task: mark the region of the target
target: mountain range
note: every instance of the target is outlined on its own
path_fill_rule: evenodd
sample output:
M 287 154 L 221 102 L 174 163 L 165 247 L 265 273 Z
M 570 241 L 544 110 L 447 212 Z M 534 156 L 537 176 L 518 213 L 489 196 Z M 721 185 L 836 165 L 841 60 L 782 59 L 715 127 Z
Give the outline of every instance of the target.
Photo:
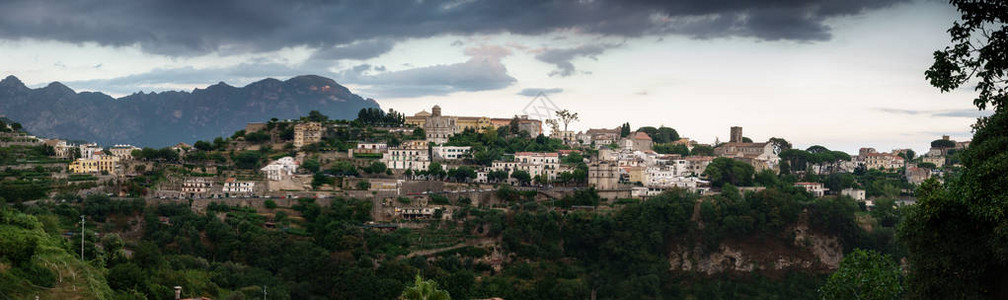
M 268 78 L 240 87 L 231 86 L 223 82 L 190 92 L 178 91 L 139 93 L 117 98 L 98 92 L 77 92 L 58 82 L 53 82 L 42 88 L 31 89 L 13 75 L 0 81 L 0 114 L 21 123 L 26 130 L 37 136 L 97 142 L 102 145 L 129 144 L 138 146 L 161 147 L 183 142 L 192 143 L 197 140 L 207 140 L 220 136 L 229 136 L 235 131 L 242 129 L 249 122 L 263 122 L 272 118 L 292 119 L 307 115 L 311 110 L 317 110 L 333 119 L 354 119 L 361 108 L 380 108 L 376 100 L 362 98 L 331 79 L 313 75 L 303 75 L 283 81 Z

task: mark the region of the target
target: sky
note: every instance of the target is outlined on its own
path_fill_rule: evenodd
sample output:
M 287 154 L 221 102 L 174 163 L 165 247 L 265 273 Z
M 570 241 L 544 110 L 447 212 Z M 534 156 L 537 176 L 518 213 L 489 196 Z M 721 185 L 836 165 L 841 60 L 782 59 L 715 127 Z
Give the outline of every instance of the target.
M 34 88 L 57 80 L 78 91 L 100 91 L 117 97 L 142 92 L 199 89 L 220 82 L 241 86 L 270 76 L 281 80 L 306 73 L 330 77 L 364 97 L 377 99 L 380 106 L 411 114 L 440 104 L 445 115 L 476 115 L 502 117 L 525 114 L 537 117 L 556 109 L 567 109 L 580 115 L 570 129 L 613 128 L 627 121 L 633 126 L 667 126 L 701 143 L 728 140 L 730 126 L 743 126 L 744 135 L 758 141 L 781 136 L 801 148 L 818 145 L 855 154 L 861 146 L 885 151 L 902 147 L 926 152 L 930 141 L 948 135 L 957 140 L 968 140 L 976 117 L 990 114 L 975 109 L 971 87 L 942 94 L 922 76 L 932 60 L 931 53 L 950 44 L 946 30 L 959 14 L 946 2 L 917 0 L 782 1 L 712 0 L 665 1 L 625 0 L 532 1 L 528 0 L 374 1 L 192 1 L 106 0 L 60 1 L 13 0 L 0 2 L 0 78 L 12 74 Z

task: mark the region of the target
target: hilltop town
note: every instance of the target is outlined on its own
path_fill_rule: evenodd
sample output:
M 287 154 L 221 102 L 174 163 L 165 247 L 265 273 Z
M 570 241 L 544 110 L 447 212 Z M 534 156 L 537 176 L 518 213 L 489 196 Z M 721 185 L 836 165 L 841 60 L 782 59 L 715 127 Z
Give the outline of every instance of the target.
M 563 130 L 556 126 L 549 136 L 543 136 L 544 122 L 519 115 L 508 118 L 444 115 L 437 105 L 408 117 L 393 110 L 362 109 L 356 121 L 332 120 L 316 112 L 298 120 L 272 120 L 262 123 L 251 123 L 231 136 L 159 149 L 141 148 L 129 145 L 101 145 L 35 137 L 23 133 L 15 122 L 6 123 L 2 146 L 20 146 L 45 155 L 7 165 L 15 169 L 48 168 L 55 178 L 70 178 L 67 187 L 82 196 L 99 193 L 120 197 L 140 197 L 153 200 L 187 199 L 197 202 L 219 199 L 279 199 L 353 197 L 376 199 L 388 206 L 388 211 L 374 215 L 378 220 L 425 217 L 403 213 L 409 211 L 433 211 L 430 201 L 395 201 L 399 198 L 422 198 L 427 200 L 438 195 L 494 202 L 480 192 L 492 191 L 501 184 L 538 192 L 545 198 L 559 198 L 577 189 L 592 188 L 605 200 L 644 198 L 677 188 L 700 194 L 717 193 L 725 183 L 756 190 L 765 185 L 758 181 L 765 174 L 780 174 L 815 197 L 844 195 L 872 206 L 872 199 L 885 196 L 912 199 L 912 187 L 931 177 L 939 177 L 958 166 L 956 154 L 970 143 L 949 140 L 948 136 L 932 142 L 930 151 L 919 156 L 909 149 L 894 149 L 888 153 L 865 147 L 856 156 L 815 145 L 805 150 L 791 148 L 791 143 L 778 137 L 757 143 L 744 136 L 742 127 L 731 127 L 729 141 L 703 145 L 666 127 L 644 127 L 631 131 L 628 123 L 611 128 L 595 128 L 577 132 Z M 33 199 L 10 194 L 7 201 L 16 202 Z M 48 197 L 69 189 L 61 187 L 50 191 Z M 545 125 L 554 125 L 557 120 L 546 120 Z
M 343 284 L 358 288 L 382 280 L 383 268 L 409 261 L 418 269 L 439 270 L 438 281 L 464 280 L 447 288 L 454 296 L 513 296 L 529 292 L 526 288 L 498 289 L 501 284 L 548 281 L 556 260 L 573 260 L 583 268 L 610 268 L 626 264 L 662 265 L 678 276 L 704 276 L 686 282 L 734 282 L 730 274 L 805 274 L 774 282 L 762 295 L 779 294 L 783 285 L 797 285 L 813 294 L 823 275 L 836 269 L 847 248 L 891 249 L 900 206 L 915 203 L 915 188 L 928 179 L 940 181 L 961 168 L 959 154 L 970 144 L 943 137 L 931 142 L 931 150 L 921 156 L 906 148 L 883 153 L 867 146 L 854 155 L 817 146 L 798 150 L 782 137 L 757 142 L 745 136 L 742 127 L 728 127 L 729 141 L 702 144 L 668 127 L 642 127 L 632 130 L 629 123 L 574 132 L 566 128 L 579 120 L 576 113 L 558 110 L 556 119 L 539 120 L 523 116 L 453 116 L 436 106 L 409 116 L 393 110 L 362 109 L 355 120 L 332 120 L 315 110 L 302 118 L 250 123 L 230 136 L 157 149 L 43 138 L 30 135 L 18 123 L 5 119 L 0 134 L 0 161 L 3 165 L 0 195 L 6 204 L 54 218 L 65 229 L 83 224 L 84 241 L 73 231 L 63 231 L 63 243 L 89 261 L 108 261 L 108 291 L 91 285 L 93 294 L 116 294 L 133 289 L 148 294 L 170 294 L 170 289 L 218 297 L 240 293 L 255 295 L 248 283 L 179 279 L 175 272 L 195 272 L 220 279 L 221 259 L 272 273 L 255 275 L 259 283 L 281 278 L 343 290 L 326 279 L 338 275 L 300 276 L 337 267 L 372 274 Z M 354 260 L 329 259 L 324 270 L 305 265 L 293 272 L 254 255 L 279 258 L 329 255 L 369 258 L 377 265 L 346 265 Z M 606 288 L 605 295 L 641 290 L 588 281 L 583 273 L 569 273 L 567 279 L 580 288 L 558 298 L 585 296 L 587 286 Z M 210 259 L 206 267 L 161 264 L 135 265 L 137 252 L 174 259 Z M 33 285 L 52 286 L 54 292 L 84 288 L 80 281 L 23 283 L 22 294 L 34 291 Z M 375 293 L 340 292 L 343 296 L 385 298 L 399 294 L 401 279 Z M 138 283 L 123 280 L 127 267 L 157 272 Z M 462 270 L 439 265 L 461 259 L 467 263 Z M 515 275 L 535 261 L 539 264 L 534 274 Z M 609 260 L 581 256 L 601 250 Z M 649 248 L 644 257 L 619 254 Z M 615 282 L 640 282 L 641 276 L 611 280 Z M 85 265 L 58 272 L 89 272 Z M 687 290 L 691 293 L 710 291 L 700 284 Z M 271 237 L 272 243 L 241 242 Z M 608 244 L 601 248 L 591 243 L 599 237 Z M 383 276 L 412 275 L 408 270 Z

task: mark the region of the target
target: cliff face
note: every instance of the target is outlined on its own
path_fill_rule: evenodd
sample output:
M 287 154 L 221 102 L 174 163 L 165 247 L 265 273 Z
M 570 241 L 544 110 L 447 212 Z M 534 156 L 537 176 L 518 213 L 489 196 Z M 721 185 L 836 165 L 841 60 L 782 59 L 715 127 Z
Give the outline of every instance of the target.
M 778 239 L 752 238 L 744 240 L 729 240 L 722 242 L 715 251 L 705 251 L 699 246 L 687 247 L 675 246 L 669 254 L 670 271 L 691 272 L 712 275 L 723 273 L 748 273 L 752 272 L 769 273 L 777 273 L 791 271 L 809 271 L 819 273 L 830 273 L 838 267 L 843 257 L 843 248 L 838 238 L 813 233 L 808 229 L 807 221 L 803 220 L 792 228 L 794 239 L 790 243 Z
M 0 114 L 19 122 L 31 133 L 46 137 L 93 141 L 105 145 L 127 143 L 142 146 L 158 147 L 220 136 L 229 136 L 249 122 L 260 122 L 271 118 L 288 119 L 306 115 L 312 110 L 317 110 L 333 119 L 354 119 L 361 108 L 378 108 L 378 104 L 373 99 L 364 99 L 329 78 L 308 75 L 295 77 L 285 81 L 269 78 L 241 87 L 233 87 L 223 82 L 190 92 L 139 93 L 119 98 L 93 92 L 76 92 L 57 81 L 43 88 L 30 89 L 15 77 L 10 76 L 0 82 Z

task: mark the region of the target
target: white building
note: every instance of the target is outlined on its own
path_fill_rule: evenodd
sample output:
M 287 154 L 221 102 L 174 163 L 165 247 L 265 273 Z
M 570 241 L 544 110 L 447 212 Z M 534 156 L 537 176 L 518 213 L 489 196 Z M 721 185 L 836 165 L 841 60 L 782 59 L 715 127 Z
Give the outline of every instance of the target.
M 388 149 L 388 145 L 385 143 L 358 143 L 356 147 L 356 153 L 385 153 Z
M 852 198 L 857 201 L 864 201 L 866 198 L 866 191 L 861 189 L 847 188 L 846 188 L 841 191 L 841 195 L 844 196 L 848 196 Z
M 436 146 L 432 148 L 433 155 L 436 159 L 449 160 L 454 160 L 464 158 L 470 154 L 471 150 L 471 146 Z
M 222 191 L 225 195 L 225 197 L 246 196 L 253 196 L 255 189 L 255 181 L 240 181 L 235 178 L 227 178 L 223 184 Z
M 289 156 L 287 157 L 283 157 L 269 164 L 261 169 L 266 175 L 269 180 L 278 181 L 290 178 L 297 170 L 299 163 Z
M 519 170 L 527 172 L 534 178 L 544 174 L 551 180 L 555 179 L 563 170 L 560 170 L 559 157 L 558 153 L 524 152 L 516 153 L 513 161 L 497 161 L 493 162 L 491 169 L 496 171 L 501 170 L 507 171 L 509 176 L 514 171 Z
M 797 182 L 793 185 L 796 187 L 799 187 L 804 189 L 815 197 L 824 197 L 826 190 L 822 183 L 814 182 Z
M 97 158 L 94 156 L 101 154 L 103 150 L 101 147 L 94 143 L 84 144 L 77 146 L 80 152 L 81 158 L 86 159 L 92 159 Z
M 390 169 L 405 170 L 405 169 L 418 170 L 426 170 L 430 163 L 430 156 L 428 150 L 428 143 L 424 141 L 410 141 L 402 144 L 401 147 L 389 148 L 386 154 L 382 157 L 381 161 Z

